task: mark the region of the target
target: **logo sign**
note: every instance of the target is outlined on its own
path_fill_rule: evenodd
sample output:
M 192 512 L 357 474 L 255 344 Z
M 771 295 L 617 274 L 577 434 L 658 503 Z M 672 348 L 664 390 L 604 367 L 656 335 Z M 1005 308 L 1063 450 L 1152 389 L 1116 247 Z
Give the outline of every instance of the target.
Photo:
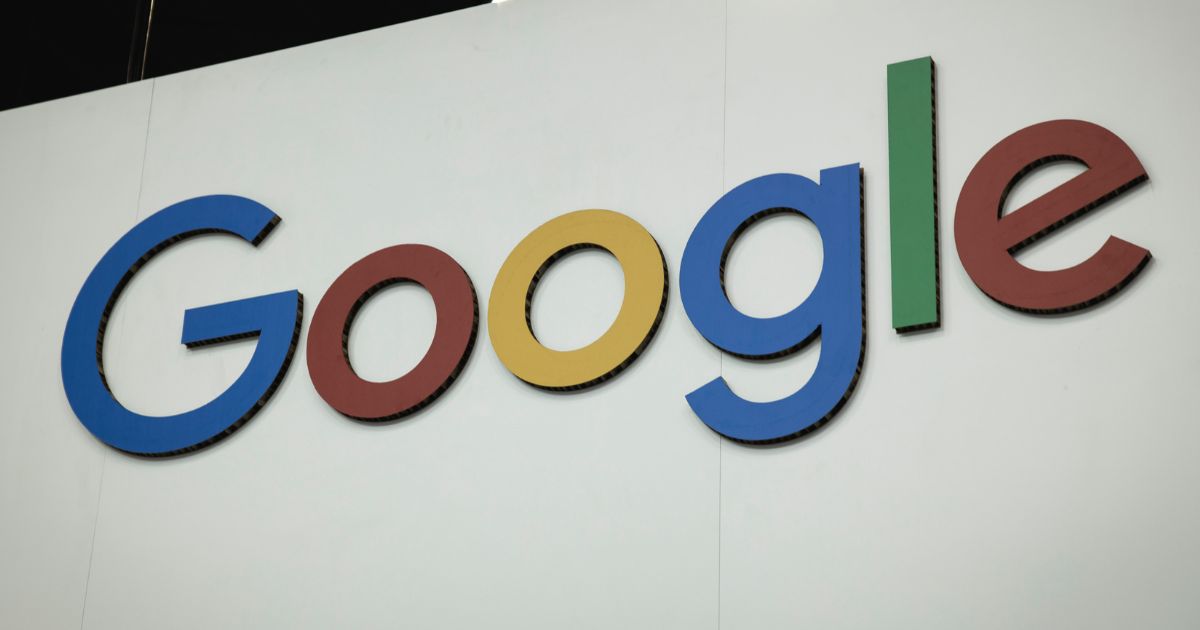
M 144 455 L 163 455 L 187 452 L 208 445 L 235 431 L 265 404 L 282 379 L 297 344 L 302 318 L 302 298 L 296 290 L 185 311 L 182 342 L 190 348 L 254 336 L 260 337 L 248 367 L 225 392 L 207 404 L 186 413 L 165 417 L 147 417 L 124 408 L 112 395 L 104 376 L 102 348 L 107 321 L 124 286 L 149 259 L 174 243 L 196 235 L 215 232 L 231 234 L 257 246 L 279 222 L 279 217 L 261 204 L 239 197 L 219 195 L 188 200 L 165 208 L 135 226 L 108 251 L 85 280 L 68 318 L 62 349 L 62 378 L 68 400 L 77 417 L 98 438 L 116 449 Z
M 817 181 L 787 172 L 757 177 L 730 190 L 701 215 L 684 249 L 678 278 L 683 307 L 700 336 L 724 352 L 747 359 L 771 359 L 792 354 L 820 337 L 821 353 L 814 375 L 791 395 L 766 403 L 739 398 L 721 377 L 700 385 L 684 397 L 700 422 L 737 443 L 764 444 L 789 440 L 814 430 L 833 418 L 850 397 L 862 369 L 866 343 L 862 168 L 856 163 L 822 170 Z M 265 405 L 285 374 L 298 343 L 304 299 L 296 289 L 185 311 L 182 341 L 189 349 L 247 337 L 259 338 L 248 367 L 224 393 L 199 408 L 169 417 L 151 417 L 132 412 L 115 399 L 105 380 L 102 349 L 108 318 L 128 281 L 151 258 L 173 244 L 198 234 L 225 233 L 255 246 L 267 238 L 281 218 L 255 200 L 215 194 L 175 203 L 142 221 L 112 246 L 85 281 L 69 315 L 62 347 L 62 381 L 73 412 L 98 439 L 118 450 L 150 457 L 189 453 L 230 435 Z M 530 232 L 501 264 L 488 301 L 488 333 L 494 351 L 508 370 L 532 387 L 558 391 L 584 390 L 617 376 L 643 353 L 659 327 L 668 302 L 668 268 L 657 241 L 639 222 L 616 211 L 596 209 L 565 213 Z M 982 292 L 1003 306 L 1030 313 L 1064 313 L 1097 304 L 1130 283 L 1150 260 L 1150 251 L 1112 236 L 1094 255 L 1070 268 L 1050 271 L 1031 270 L 1013 259 L 1014 253 L 1141 183 L 1148 177 L 1133 151 L 1115 134 L 1093 123 L 1058 119 L 1019 130 L 988 150 L 970 172 L 958 197 L 953 234 L 963 268 Z M 309 375 L 321 398 L 341 414 L 362 422 L 403 418 L 431 404 L 454 383 L 474 349 L 479 325 L 479 300 L 469 275 L 450 255 L 425 244 L 403 244 L 379 250 L 352 264 L 329 287 L 315 310 L 307 338 Z M 927 57 L 888 66 L 892 326 L 900 333 L 939 327 L 941 319 L 934 63 Z M 778 213 L 797 213 L 813 221 L 821 236 L 824 261 L 817 284 L 805 301 L 786 314 L 768 318 L 750 317 L 731 305 L 724 288 L 724 268 L 733 244 L 754 222 Z M 624 298 L 615 322 L 597 341 L 575 351 L 556 351 L 541 345 L 530 327 L 530 300 L 540 278 L 561 256 L 581 248 L 598 248 L 613 254 L 625 273 Z M 430 293 L 438 316 L 433 342 L 419 364 L 405 375 L 386 383 L 366 382 L 353 371 L 346 344 L 357 312 L 377 291 L 397 282 L 415 282 Z M 1088 170 L 1015 211 L 1002 214 L 1008 193 L 1026 175 L 1043 164 L 1064 160 L 1083 164 Z

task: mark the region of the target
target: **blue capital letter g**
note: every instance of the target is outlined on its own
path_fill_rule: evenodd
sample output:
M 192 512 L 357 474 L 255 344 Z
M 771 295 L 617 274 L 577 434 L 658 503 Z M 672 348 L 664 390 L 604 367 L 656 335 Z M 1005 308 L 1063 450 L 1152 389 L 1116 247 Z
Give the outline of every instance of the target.
M 153 256 L 182 239 L 206 233 L 229 233 L 257 246 L 279 221 L 279 217 L 258 202 L 237 196 L 213 195 L 182 201 L 157 212 L 134 227 L 105 254 L 87 278 L 71 310 L 64 335 L 61 368 L 64 388 L 73 412 L 94 436 L 118 450 L 145 456 L 166 456 L 199 449 L 232 433 L 258 411 L 279 384 L 292 357 L 302 320 L 302 296 L 295 290 L 187 310 L 184 317 L 182 341 L 188 348 L 256 335 L 260 338 L 248 366 L 235 382 L 217 398 L 191 411 L 167 417 L 147 417 L 124 408 L 113 396 L 103 375 L 102 346 L 108 317 L 128 280 Z

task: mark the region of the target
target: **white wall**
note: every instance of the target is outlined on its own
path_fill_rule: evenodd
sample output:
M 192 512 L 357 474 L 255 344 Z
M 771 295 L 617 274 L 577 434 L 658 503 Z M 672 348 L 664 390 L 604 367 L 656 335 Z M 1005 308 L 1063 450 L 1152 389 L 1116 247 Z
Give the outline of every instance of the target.
M 516 0 L 0 114 L 0 232 L 3 419 L 0 429 L 0 626 L 8 628 L 416 627 L 587 628 L 1193 628 L 1198 626 L 1200 474 L 1194 404 L 1200 256 L 1194 198 L 1198 43 L 1192 34 L 1200 9 L 1186 3 L 794 3 L 744 0 L 638 1 Z M 135 278 L 119 303 L 104 347 L 109 383 L 126 406 L 148 413 L 181 412 L 222 392 L 247 363 L 253 342 L 188 352 L 178 342 L 183 309 L 296 287 L 306 295 L 306 321 L 333 278 L 361 256 L 396 242 L 427 242 L 453 255 L 472 276 L 483 306 L 505 254 L 536 225 L 572 209 L 611 208 L 638 218 L 662 244 L 673 282 L 665 323 L 647 353 L 616 381 L 578 395 L 553 395 L 526 387 L 501 367 L 485 331 L 461 379 L 431 408 L 396 425 L 366 426 L 339 417 L 312 390 L 302 345 L 282 386 L 262 413 L 230 439 L 195 455 L 158 462 L 127 457 L 100 444 L 70 414 L 57 372 L 61 335 L 72 300 L 96 260 L 139 219 L 175 201 L 212 192 L 248 195 L 278 212 L 284 224 L 257 250 L 231 238 L 194 238 L 163 253 Z M 675 287 L 681 251 L 696 220 L 727 189 L 756 175 L 786 170 L 815 178 L 821 168 L 851 162 L 865 166 L 869 339 L 864 375 L 848 407 L 816 436 L 778 448 L 753 449 L 720 440 L 691 414 L 682 396 L 720 373 L 745 397 L 768 400 L 795 390 L 812 371 L 818 349 L 767 366 L 719 356 L 688 324 Z M 996 141 L 1028 124 L 1063 117 L 1087 119 L 1117 132 L 1145 163 L 1151 182 L 1022 255 L 1028 265 L 1053 269 L 1083 260 L 1111 233 L 1151 249 L 1156 260 L 1127 291 L 1090 312 L 1038 319 L 1002 308 L 977 291 L 959 264 L 951 236 L 954 204 L 969 168 Z M 937 61 L 944 329 L 903 339 L 889 329 L 885 64 L 928 54 Z M 728 278 L 735 303 L 765 313 L 798 303 L 818 272 L 817 234 L 801 220 L 776 219 L 750 230 L 734 253 Z M 550 273 L 534 307 L 539 335 L 579 346 L 606 327 L 620 299 L 620 268 L 601 253 L 571 257 Z M 350 340 L 357 367 L 380 378 L 402 374 L 428 347 L 435 315 L 419 289 L 392 289 L 368 303 Z M 1065 166 L 1040 175 L 1016 191 L 1018 203 L 1072 175 Z M 782 259 L 800 268 L 767 274 Z

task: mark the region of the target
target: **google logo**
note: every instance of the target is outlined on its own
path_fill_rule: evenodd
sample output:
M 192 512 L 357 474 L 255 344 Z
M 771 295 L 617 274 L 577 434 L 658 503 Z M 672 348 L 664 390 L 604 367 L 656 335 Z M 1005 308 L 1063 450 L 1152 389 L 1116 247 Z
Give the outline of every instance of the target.
M 744 401 L 719 377 L 686 394 L 686 402 L 705 425 L 734 441 L 757 444 L 785 441 L 816 429 L 836 414 L 855 388 L 865 353 L 862 168 L 857 163 L 822 170 L 817 180 L 785 173 L 760 176 L 731 189 L 702 214 L 686 244 L 679 268 L 679 290 L 686 314 L 702 338 L 728 354 L 756 360 L 786 356 L 820 337 L 822 354 L 812 378 L 790 396 L 766 403 Z M 223 394 L 196 409 L 172 416 L 149 417 L 124 408 L 105 381 L 102 350 L 108 318 L 128 281 L 155 255 L 181 240 L 207 233 L 224 233 L 256 246 L 269 236 L 281 217 L 263 205 L 245 197 L 214 195 L 185 200 L 164 208 L 136 225 L 110 248 L 87 277 L 68 316 L 61 354 L 62 382 L 72 410 L 89 431 L 112 448 L 143 456 L 177 455 L 205 447 L 231 434 L 264 406 L 286 374 L 301 335 L 304 297 L 294 290 L 191 309 L 184 313 L 182 343 L 192 348 L 248 337 L 259 338 L 247 368 Z M 668 304 L 668 265 L 654 237 L 634 219 L 612 210 L 584 210 L 560 215 L 530 232 L 500 265 L 487 305 L 487 333 L 498 358 L 517 378 L 534 387 L 561 392 L 589 388 L 614 377 L 639 357 L 655 334 Z M 1005 306 L 1032 313 L 1066 312 L 1096 304 L 1127 285 L 1150 260 L 1150 251 L 1112 236 L 1094 255 L 1072 267 L 1053 271 L 1030 270 L 1013 259 L 1013 253 L 1148 179 L 1134 152 L 1115 134 L 1093 123 L 1058 119 L 1027 127 L 1000 141 L 978 161 L 963 184 L 954 214 L 954 240 L 964 268 L 982 292 Z M 449 254 L 425 244 L 401 244 L 371 253 L 346 269 L 326 291 L 313 313 L 307 336 L 307 365 L 313 385 L 325 402 L 345 416 L 370 422 L 404 417 L 431 404 L 455 382 L 476 345 L 480 319 L 479 298 L 469 275 Z M 939 271 L 933 61 L 925 57 L 888 66 L 890 205 L 893 328 L 902 333 L 940 325 Z M 755 318 L 738 311 L 725 295 L 724 266 L 732 245 L 747 228 L 762 218 L 787 211 L 810 218 L 822 237 L 824 261 L 817 284 L 802 304 L 779 317 Z M 572 351 L 549 350 L 536 339 L 529 322 L 532 295 L 542 274 L 567 252 L 590 247 L 611 252 L 625 272 L 623 303 L 610 329 L 588 346 Z M 358 377 L 345 346 L 358 309 L 379 290 L 395 282 L 415 282 L 430 293 L 438 315 L 433 342 L 418 366 L 395 380 L 378 384 Z M 1082 163 L 1088 170 L 1019 209 L 1003 214 L 1007 194 L 1020 179 L 1043 164 L 1064 160 Z

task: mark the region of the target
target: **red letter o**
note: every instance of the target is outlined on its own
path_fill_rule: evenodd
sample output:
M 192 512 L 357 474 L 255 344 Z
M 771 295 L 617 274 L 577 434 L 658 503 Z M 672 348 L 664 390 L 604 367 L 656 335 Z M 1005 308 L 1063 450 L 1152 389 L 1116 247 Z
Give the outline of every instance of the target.
M 312 319 L 308 336 L 307 362 L 311 379 L 317 392 L 334 409 L 349 417 L 366 421 L 390 420 L 410 414 L 431 403 L 450 386 L 465 365 L 474 344 L 478 321 L 477 299 L 470 278 L 454 259 L 437 249 L 425 245 L 407 244 L 379 250 L 356 262 L 338 277 L 321 300 Z M 379 383 L 364 380 L 355 373 L 349 361 L 347 346 L 350 328 L 359 309 L 375 293 L 389 285 L 405 281 L 418 283 L 429 292 L 435 305 L 437 320 L 433 342 L 419 364 L 408 373 L 391 381 Z

